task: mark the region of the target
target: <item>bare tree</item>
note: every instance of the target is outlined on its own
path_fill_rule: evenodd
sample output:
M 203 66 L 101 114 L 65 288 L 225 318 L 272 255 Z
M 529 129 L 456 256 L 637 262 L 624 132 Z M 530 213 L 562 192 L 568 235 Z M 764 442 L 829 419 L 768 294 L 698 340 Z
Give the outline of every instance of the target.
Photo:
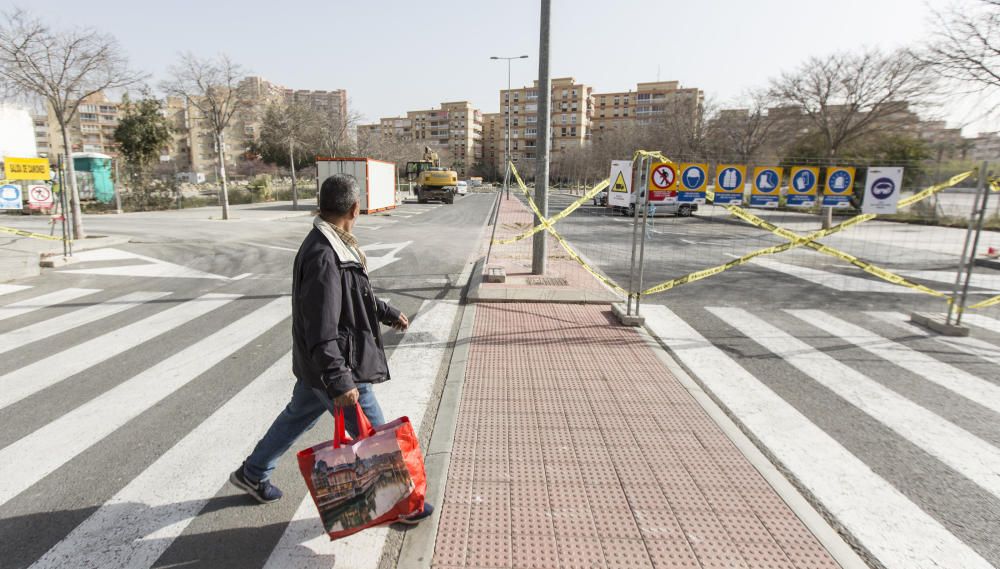
M 145 76 L 130 69 L 127 60 L 115 38 L 88 28 L 80 28 L 64 31 L 53 30 L 41 20 L 21 9 L 3 15 L 7 23 L 0 28 L 0 78 L 18 92 L 37 96 L 46 102 L 60 128 L 65 153 L 71 196 L 71 215 L 74 238 L 81 239 L 87 237 L 84 228 L 69 134 L 69 125 L 76 115 L 82 102 L 90 96 L 105 90 L 121 88 L 140 82 Z
M 352 134 L 363 119 L 361 113 L 351 107 L 348 101 L 346 115 L 342 114 L 339 109 L 331 109 L 319 116 L 319 132 L 322 152 L 327 155 L 333 157 L 349 153 L 352 145 Z
M 170 78 L 162 84 L 161 88 L 168 94 L 184 98 L 190 106 L 198 110 L 200 120 L 205 121 L 212 133 L 217 151 L 217 165 L 221 188 L 222 219 L 229 219 L 229 206 L 227 180 L 225 161 L 225 132 L 237 114 L 242 110 L 249 108 L 250 102 L 240 97 L 238 86 L 245 75 L 243 69 L 224 54 L 211 58 L 201 59 L 190 53 L 185 53 L 180 56 L 180 63 L 170 68 Z
M 291 174 L 293 210 L 298 208 L 298 199 L 296 171 L 297 151 L 299 159 L 315 146 L 321 118 L 315 110 L 302 104 L 293 102 L 288 104 L 271 104 L 265 114 L 260 135 L 265 159 L 278 151 L 286 155 Z
M 901 50 L 885 54 L 877 50 L 869 50 L 858 53 L 835 54 L 824 58 L 812 57 L 796 70 L 771 81 L 770 95 L 781 105 L 801 112 L 804 121 L 819 138 L 825 158 L 834 158 L 842 147 L 875 132 L 898 129 L 908 117 L 907 108 L 911 105 L 924 103 L 933 91 L 935 82 L 929 66 L 909 51 Z M 832 225 L 832 208 L 824 208 L 823 227 Z
M 765 146 L 771 142 L 772 134 L 778 129 L 780 122 L 778 117 L 770 116 L 768 112 L 770 100 L 766 91 L 757 90 L 747 93 L 740 108 L 720 110 L 709 122 L 707 137 L 713 153 L 719 158 L 726 161 L 734 160 L 743 163 L 750 162 L 757 157 Z
M 934 35 L 922 56 L 944 78 L 968 85 L 977 92 L 986 91 L 985 96 L 996 96 L 1000 88 L 1000 0 L 974 0 L 955 5 L 947 12 L 934 12 Z M 987 110 L 991 112 L 996 110 L 995 98 Z

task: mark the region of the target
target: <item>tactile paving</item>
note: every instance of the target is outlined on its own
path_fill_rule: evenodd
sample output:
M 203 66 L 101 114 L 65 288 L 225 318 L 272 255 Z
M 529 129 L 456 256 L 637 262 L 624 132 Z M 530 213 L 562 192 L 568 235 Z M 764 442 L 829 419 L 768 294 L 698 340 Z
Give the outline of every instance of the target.
M 432 565 L 436 569 L 684 569 L 688 568 L 831 569 L 838 567 L 822 546 L 633 330 L 612 325 L 604 307 L 584 305 L 479 304 Z

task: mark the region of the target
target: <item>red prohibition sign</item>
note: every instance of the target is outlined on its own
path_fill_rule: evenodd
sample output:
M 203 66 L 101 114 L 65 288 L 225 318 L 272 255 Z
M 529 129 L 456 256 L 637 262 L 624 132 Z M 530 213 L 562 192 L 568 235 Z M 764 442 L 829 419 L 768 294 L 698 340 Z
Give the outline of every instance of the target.
M 655 168 L 651 177 L 653 184 L 660 189 L 665 189 L 669 188 L 673 185 L 676 175 L 675 171 L 667 164 L 661 164 Z
M 51 196 L 51 192 L 46 188 L 39 187 L 31 188 L 31 197 L 34 201 L 43 202 L 48 201 Z

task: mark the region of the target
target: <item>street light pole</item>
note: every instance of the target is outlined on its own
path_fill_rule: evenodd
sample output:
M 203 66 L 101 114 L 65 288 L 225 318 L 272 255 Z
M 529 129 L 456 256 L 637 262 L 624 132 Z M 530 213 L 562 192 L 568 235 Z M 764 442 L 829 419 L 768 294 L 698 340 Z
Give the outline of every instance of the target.
M 510 110 L 511 88 L 511 60 L 528 58 L 528 55 L 522 55 L 513 57 L 495 56 L 491 56 L 490 60 L 505 60 L 507 63 L 507 79 L 508 77 L 506 96 L 506 131 L 505 154 L 505 165 L 504 188 L 506 199 L 509 199 L 509 181 L 510 169 L 509 169 L 511 150 L 510 134 L 511 122 Z
M 543 218 L 548 218 L 547 194 L 549 175 L 549 154 L 551 142 L 550 123 L 550 111 L 551 83 L 549 71 L 549 45 L 551 0 L 541 0 L 540 27 L 537 120 L 538 137 L 541 143 L 540 152 L 536 154 L 535 173 L 535 200 L 538 210 L 535 221 L 536 226 L 541 225 Z M 533 236 L 532 275 L 541 275 L 545 273 L 547 252 L 546 243 L 548 236 L 546 231 L 540 231 Z

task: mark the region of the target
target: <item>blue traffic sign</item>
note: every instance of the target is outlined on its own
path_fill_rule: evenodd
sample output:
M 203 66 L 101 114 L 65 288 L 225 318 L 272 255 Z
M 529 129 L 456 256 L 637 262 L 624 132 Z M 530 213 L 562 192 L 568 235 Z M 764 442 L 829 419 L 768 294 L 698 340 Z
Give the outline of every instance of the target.
M 0 209 L 15 210 L 19 210 L 23 209 L 22 201 L 21 186 L 10 184 L 0 186 Z
M 755 181 L 756 189 L 760 192 L 771 193 L 777 190 L 779 185 L 779 178 L 776 171 L 768 169 L 766 169 L 759 172 Z
M 816 184 L 816 176 L 809 170 L 799 170 L 792 179 L 792 187 L 794 192 L 804 193 L 808 192 L 814 188 Z
M 852 176 L 846 171 L 841 170 L 833 173 L 829 179 L 829 190 L 834 193 L 846 193 L 852 190 Z
M 700 166 L 689 166 L 683 171 L 682 180 L 686 188 L 699 188 L 705 183 L 706 173 Z
M 891 197 L 896 188 L 895 182 L 891 179 L 886 177 L 883 177 L 876 180 L 871 187 L 871 191 L 873 196 L 879 199 L 887 199 Z
M 719 183 L 721 188 L 726 191 L 733 191 L 738 189 L 742 189 L 743 183 L 742 173 L 736 168 L 731 167 L 723 170 L 719 175 Z

